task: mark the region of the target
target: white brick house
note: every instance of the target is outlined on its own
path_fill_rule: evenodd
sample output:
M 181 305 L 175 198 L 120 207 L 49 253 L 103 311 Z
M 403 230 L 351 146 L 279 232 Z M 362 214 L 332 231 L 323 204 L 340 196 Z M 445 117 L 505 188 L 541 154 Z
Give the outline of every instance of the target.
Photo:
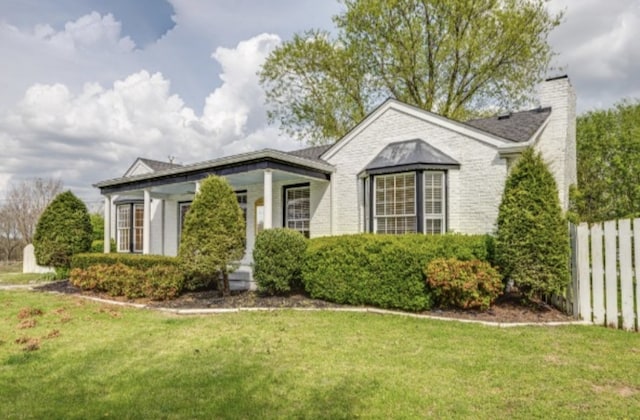
M 540 108 L 460 123 L 391 99 L 383 103 L 336 143 L 289 152 L 268 149 L 181 166 L 139 158 L 122 177 L 96 183 L 105 199 L 105 253 L 111 238 L 116 238 L 118 252 L 177 255 L 183 217 L 199 186 L 199 181 L 211 174 L 223 175 L 235 190 L 240 204 L 245 210 L 247 226 L 246 253 L 236 277 L 251 280 L 250 263 L 256 233 L 262 229 L 285 226 L 297 229 L 311 237 L 363 232 L 396 233 L 410 232 L 437 233 L 445 232 L 484 233 L 494 231 L 500 201 L 509 166 L 527 146 L 532 146 L 542 153 L 558 183 L 561 205 L 567 210 L 569 185 L 576 183 L 575 95 L 568 78 L 563 76 L 542 83 L 539 96 Z

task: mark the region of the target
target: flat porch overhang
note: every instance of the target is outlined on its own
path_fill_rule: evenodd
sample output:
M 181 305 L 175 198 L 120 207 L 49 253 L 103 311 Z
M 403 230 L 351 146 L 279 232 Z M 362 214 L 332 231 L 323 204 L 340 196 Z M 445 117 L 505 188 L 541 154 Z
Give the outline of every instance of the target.
M 103 181 L 93 184 L 103 195 L 143 189 L 173 184 L 199 181 L 210 175 L 226 176 L 262 170 L 274 170 L 322 180 L 329 180 L 335 169 L 332 165 L 321 161 L 299 157 L 284 152 L 268 149 L 231 156 L 198 163 L 130 177 L 123 177 Z

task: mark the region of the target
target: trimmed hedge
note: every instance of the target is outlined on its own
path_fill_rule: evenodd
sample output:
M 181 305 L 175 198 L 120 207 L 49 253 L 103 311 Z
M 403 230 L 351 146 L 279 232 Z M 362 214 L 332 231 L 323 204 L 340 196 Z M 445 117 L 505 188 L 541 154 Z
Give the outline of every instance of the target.
M 358 234 L 317 238 L 310 240 L 306 253 L 302 272 L 305 289 L 312 297 L 339 303 L 366 305 L 415 311 L 425 310 L 431 307 L 431 297 L 427 288 L 423 271 L 429 262 L 437 258 L 456 258 L 460 260 L 478 260 L 487 261 L 491 259 L 492 242 L 488 235 L 463 235 L 457 234 L 435 235 L 388 235 Z
M 465 309 L 476 309 L 484 310 L 488 309 L 493 301 L 502 293 L 503 287 L 501 276 L 489 263 L 477 260 L 463 261 L 453 258 L 447 259 L 439 258 L 430 262 L 424 270 L 427 280 L 427 284 L 437 305 L 444 307 L 455 307 Z
M 91 246 L 90 252 L 93 253 L 100 253 L 104 252 L 104 241 L 105 240 L 102 239 L 98 240 L 93 240 Z M 110 242 L 110 252 L 116 252 L 116 243 L 114 239 L 113 238 Z
M 120 253 L 84 253 L 73 255 L 71 263 L 71 267 L 84 269 L 97 264 L 113 264 L 120 263 L 130 267 L 141 269 L 148 269 L 160 265 L 178 266 L 179 264 L 177 257 L 154 255 L 128 254 Z
M 71 284 L 86 290 L 104 292 L 112 296 L 124 296 L 128 298 L 137 298 L 146 297 L 156 300 L 164 300 L 173 298 L 178 296 L 185 287 L 185 278 L 175 257 L 171 257 L 152 255 L 124 254 L 78 254 L 73 257 L 70 278 Z
M 301 273 L 301 268 L 308 241 L 300 232 L 285 228 L 276 228 L 263 231 L 258 234 L 253 251 L 253 276 L 260 292 L 267 293 L 272 295 L 289 293 L 293 289 L 298 289 L 302 288 Z

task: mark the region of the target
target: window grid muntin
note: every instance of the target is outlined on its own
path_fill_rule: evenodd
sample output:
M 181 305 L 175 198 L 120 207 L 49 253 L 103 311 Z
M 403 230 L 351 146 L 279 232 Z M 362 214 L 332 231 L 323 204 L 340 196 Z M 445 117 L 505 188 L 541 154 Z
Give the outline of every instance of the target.
M 417 232 L 416 205 L 416 179 L 414 171 L 409 173 L 403 173 L 374 176 L 374 231 L 377 233 L 388 233 L 395 234 Z
M 310 233 L 310 187 L 308 186 L 294 187 L 285 187 L 285 227 L 300 231 L 304 236 L 309 237 Z
M 127 205 L 117 205 L 117 238 L 118 252 L 130 252 L 130 223 L 131 219 L 130 214 L 131 207 L 128 203 Z
M 424 171 L 424 230 L 425 234 L 440 234 L 445 232 L 446 197 L 445 172 L 441 171 Z

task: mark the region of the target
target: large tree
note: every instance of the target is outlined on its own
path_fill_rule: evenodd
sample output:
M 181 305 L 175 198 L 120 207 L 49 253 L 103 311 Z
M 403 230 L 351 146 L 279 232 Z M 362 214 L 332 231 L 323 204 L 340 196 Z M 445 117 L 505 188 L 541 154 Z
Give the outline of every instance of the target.
M 244 215 L 238 204 L 236 196 L 232 188 L 224 178 L 216 176 L 210 176 L 201 182 L 199 191 L 196 195 L 186 216 L 179 249 L 179 257 L 184 270 L 190 278 L 215 277 L 218 281 L 218 288 L 224 296 L 230 293 L 228 275 L 234 268 L 232 264 L 242 258 L 244 251 L 245 228 Z
M 15 226 L 21 239 L 27 244 L 32 242 L 37 223 L 42 213 L 49 204 L 62 190 L 63 186 L 61 180 L 50 178 L 34 178 L 11 184 L 5 199 L 4 212 L 5 217 L 11 218 L 12 222 Z
M 581 221 L 592 222 L 621 218 L 640 216 L 640 103 L 623 101 L 606 110 L 591 111 L 579 117 L 577 121 L 577 159 L 578 189 L 572 190 L 572 211 Z
M 261 84 L 265 88 L 270 122 L 277 122 L 286 133 L 312 144 L 326 143 L 339 138 L 362 119 L 382 98 L 391 97 L 454 119 L 464 119 L 488 108 L 514 108 L 529 100 L 532 87 L 545 76 L 552 54 L 546 37 L 560 23 L 561 15 L 551 15 L 542 0 L 342 0 L 346 10 L 333 18 L 336 27 L 335 36 L 326 31 L 311 30 L 298 34 L 272 51 L 260 73 Z

